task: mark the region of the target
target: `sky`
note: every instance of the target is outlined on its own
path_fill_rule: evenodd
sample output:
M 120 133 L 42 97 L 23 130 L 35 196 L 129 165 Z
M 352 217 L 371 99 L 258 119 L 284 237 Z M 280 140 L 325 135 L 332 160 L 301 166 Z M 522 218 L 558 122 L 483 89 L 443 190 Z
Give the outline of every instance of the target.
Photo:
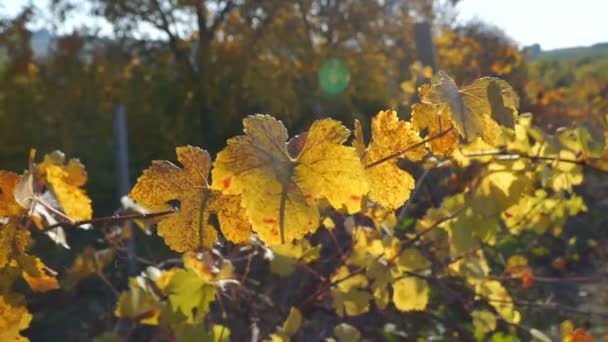
M 478 19 L 490 23 L 504 31 L 510 37 L 523 46 L 539 43 L 544 50 L 577 46 L 586 46 L 601 42 L 608 42 L 608 0 L 462 0 L 456 8 L 460 22 L 465 22 L 472 19 Z M 15 14 L 25 4 L 32 3 L 45 6 L 50 0 L 0 0 L 0 14 Z M 76 27 L 80 23 L 89 22 L 86 17 L 72 18 Z
M 608 42 L 608 0 L 463 0 L 456 8 L 460 19 L 464 21 L 475 18 L 491 23 L 504 31 L 509 36 L 523 46 L 538 43 L 543 50 L 577 46 L 586 46 L 601 42 Z

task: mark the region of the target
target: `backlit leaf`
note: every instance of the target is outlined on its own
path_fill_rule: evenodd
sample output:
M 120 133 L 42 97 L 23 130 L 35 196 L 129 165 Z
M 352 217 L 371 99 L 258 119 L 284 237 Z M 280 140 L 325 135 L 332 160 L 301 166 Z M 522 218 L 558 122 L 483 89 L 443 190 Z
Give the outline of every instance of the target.
M 245 134 L 229 139 L 226 147 L 217 156 L 212 174 L 214 188 L 220 190 L 225 194 L 242 195 L 242 202 L 253 228 L 268 245 L 291 241 L 317 229 L 320 219 L 316 199 L 327 199 L 332 206 L 340 209 L 344 207 L 350 214 L 360 210 L 362 196 L 367 193 L 368 189 L 362 166 L 354 148 L 341 145 L 349 137 L 349 131 L 335 120 L 327 119 L 314 122 L 307 134 L 303 146 L 297 155 L 290 155 L 286 144 L 288 137 L 287 131 L 281 122 L 268 115 L 254 115 L 243 120 Z
M 176 147 L 177 158 L 184 168 L 181 168 L 168 161 L 154 161 L 151 167 L 146 169 L 129 195 L 141 205 L 152 210 L 164 210 L 168 208 L 170 202 L 179 201 L 179 211 L 161 220 L 158 226 L 158 233 L 173 250 L 180 252 L 191 251 L 210 246 L 217 240 L 217 232 L 207 221 L 209 217 L 209 203 L 212 196 L 212 190 L 208 187 L 207 178 L 211 165 L 211 158 L 205 150 L 190 146 Z
M 186 317 L 189 322 L 200 322 L 206 315 L 209 309 L 210 304 L 215 300 L 215 287 L 210 283 L 201 278 L 194 271 L 177 270 L 167 285 L 166 292 L 169 297 L 169 302 L 173 312 L 179 311 Z
M 412 104 L 412 125 L 420 131 L 425 129 L 428 130 L 427 137 L 434 137 L 452 128 L 452 123 L 445 109 L 441 110 L 441 108 L 435 105 L 422 103 Z M 439 155 L 450 156 L 458 145 L 459 139 L 458 133 L 454 128 L 439 138 L 434 139 L 428 143 L 433 153 Z
M 51 270 L 38 258 L 33 258 L 35 270 L 25 270 L 21 273 L 23 277 L 33 291 L 38 292 L 44 292 L 55 289 L 59 289 L 59 284 L 56 278 L 56 272 Z
M 467 142 L 479 137 L 491 145 L 501 142 L 502 130 L 501 125 L 512 128 L 515 122 L 519 100 L 517 96 L 508 83 L 497 78 L 488 77 L 479 79 L 470 84 L 459 89 L 448 75 L 439 71 L 437 83 L 433 84 L 422 97 L 422 101 L 426 103 L 447 106 L 451 115 L 451 119 L 455 127 Z
M 270 259 L 270 271 L 284 277 L 293 273 L 298 265 L 309 263 L 319 258 L 322 245 L 312 246 L 308 240 L 303 239 L 293 242 L 288 242 L 284 244 L 279 244 L 269 247 L 271 252 Z
M 25 305 L 24 301 L 18 299 L 10 300 L 3 296 L 0 296 L 0 340 L 15 342 L 28 341 L 28 339 L 22 336 L 20 332 L 26 329 L 29 325 L 32 319 L 32 315 L 28 311 Z
M 136 278 L 131 278 L 129 281 L 129 289 L 121 293 L 118 299 L 114 313 L 117 318 L 129 318 L 142 323 L 142 324 L 157 325 L 160 312 L 157 301 L 154 297 L 152 293 L 148 292 L 137 280 Z
M 46 155 L 42 163 L 37 166 L 38 171 L 46 181 L 48 186 L 54 195 L 66 215 L 73 220 L 86 220 L 92 218 L 92 212 L 91 201 L 84 191 L 81 187 L 86 183 L 87 177 L 84 167 L 78 160 L 72 159 L 65 163 L 65 157 L 63 153 L 56 151 Z
M 414 146 L 422 141 L 417 130 L 415 130 L 409 122 L 399 120 L 396 111 L 381 111 L 372 119 L 371 130 L 371 141 L 362 158 L 363 165 L 368 165 L 401 150 Z M 411 174 L 397 167 L 397 157 L 367 168 L 366 173 L 370 186 L 369 199 L 385 207 L 393 209 L 400 207 L 409 198 L 411 191 L 414 187 L 415 181 Z M 426 152 L 423 146 L 418 146 L 402 155 L 401 158 L 406 158 L 413 161 L 420 160 Z
M 396 308 L 400 311 L 417 311 L 424 310 L 428 304 L 429 294 L 429 288 L 426 280 L 415 277 L 405 277 L 398 280 L 393 283 L 393 301 Z
M 16 216 L 22 214 L 24 210 L 16 201 L 14 197 L 15 188 L 20 178 L 17 174 L 13 172 L 0 170 L 0 218 L 5 217 Z
M 332 283 L 337 283 L 337 285 L 332 287 L 331 291 L 333 299 L 333 305 L 337 313 L 340 317 L 349 316 L 356 316 L 368 312 L 370 308 L 370 301 L 372 297 L 366 289 L 368 285 L 368 280 L 363 274 L 352 275 L 347 267 L 343 266 L 331 277 Z
M 288 335 L 288 336 L 292 336 L 296 334 L 300 327 L 302 323 L 302 315 L 300 311 L 296 307 L 292 307 L 287 318 L 284 322 L 282 332 Z
M 476 310 L 471 313 L 473 320 L 473 325 L 477 331 L 479 331 L 485 334 L 494 331 L 496 328 L 497 319 L 494 313 L 490 311 L 486 310 Z

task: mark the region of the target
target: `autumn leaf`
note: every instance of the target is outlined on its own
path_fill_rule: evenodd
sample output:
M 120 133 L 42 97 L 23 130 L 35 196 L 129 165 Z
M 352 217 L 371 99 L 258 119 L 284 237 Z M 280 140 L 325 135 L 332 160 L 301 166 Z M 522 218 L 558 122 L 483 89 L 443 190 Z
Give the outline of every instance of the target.
M 341 266 L 331 278 L 332 283 L 337 285 L 331 287 L 331 291 L 333 299 L 333 306 L 339 317 L 350 316 L 356 316 L 368 312 L 370 308 L 370 302 L 373 296 L 367 292 L 368 280 L 364 275 L 360 274 L 353 275 L 346 266 Z
M 497 322 L 496 315 L 492 312 L 488 310 L 475 310 L 470 314 L 473 319 L 473 325 L 476 331 L 479 331 L 485 334 L 494 331 L 496 328 Z
M 29 325 L 32 319 L 32 315 L 28 311 L 23 300 L 18 299 L 10 300 L 3 296 L 0 296 L 0 340 L 5 341 L 19 342 L 24 341 L 28 341 L 28 339 L 22 336 L 20 332 L 26 329 Z
M 411 276 L 410 276 L 399 279 L 393 283 L 393 301 L 396 308 L 400 311 L 417 311 L 424 310 L 428 304 L 429 296 L 429 288 L 426 280 Z
M 70 288 L 83 279 L 93 274 L 102 272 L 105 267 L 114 259 L 114 253 L 113 249 L 104 249 L 96 250 L 89 246 L 84 248 L 82 252 L 75 258 L 72 265 L 68 270 L 67 274 L 68 274 L 63 287 Z
M 84 191 L 81 187 L 87 182 L 87 175 L 84 166 L 76 159 L 72 159 L 65 163 L 65 156 L 60 151 L 56 151 L 46 155 L 42 162 L 37 167 L 38 172 L 46 182 L 47 185 L 54 195 L 66 215 L 71 219 L 76 221 L 83 220 L 87 220 L 92 218 L 92 212 L 91 201 Z
M 23 208 L 17 203 L 14 197 L 15 188 L 18 183 L 20 179 L 20 176 L 13 172 L 8 171 L 0 170 L 0 218 L 5 217 L 18 216 L 24 212 Z
M 196 250 L 204 246 L 209 247 L 217 240 L 216 230 L 208 223 L 209 213 L 209 206 L 212 194 L 207 182 L 207 176 L 211 167 L 211 158 L 205 150 L 190 146 L 176 148 L 177 159 L 183 165 L 183 169 L 168 161 L 154 161 L 151 167 L 145 170 L 128 196 L 136 201 L 140 205 L 152 210 L 165 210 L 172 201 L 179 201 L 179 212 L 162 219 L 158 226 L 158 233 L 169 247 L 176 251 L 181 252 Z
M 26 259 L 31 259 L 32 267 L 22 267 L 22 277 L 28 284 L 33 291 L 38 292 L 44 292 L 59 288 L 59 284 L 56 278 L 56 272 L 48 268 L 39 258 L 35 257 L 27 256 Z
M 445 110 L 441 110 L 438 106 L 429 104 L 418 103 L 412 105 L 412 124 L 414 128 L 420 131 L 427 129 L 427 138 L 437 137 L 428 142 L 428 144 L 432 152 L 438 155 L 450 156 L 457 147 L 459 142 L 458 132 L 452 128 L 452 122 Z M 448 130 L 450 131 L 441 136 L 440 135 Z
M 438 82 L 432 85 L 422 96 L 423 103 L 445 106 L 449 109 L 451 120 L 462 137 L 467 141 L 471 141 L 478 137 L 493 145 L 501 141 L 502 131 L 501 125 L 506 127 L 513 128 L 517 114 L 517 109 L 519 105 L 519 99 L 509 84 L 497 78 L 487 77 L 479 79 L 470 84 L 459 89 L 448 75 L 440 71 L 438 75 Z
M 147 291 L 145 286 L 142 286 L 141 282 L 137 282 L 139 278 L 131 278 L 129 281 L 129 289 L 121 293 L 117 301 L 116 307 L 114 311 L 114 315 L 119 318 L 129 318 L 137 321 L 141 321 L 142 324 L 157 325 L 160 312 L 157 300 L 156 300 L 151 292 Z
M 242 195 L 242 203 L 254 231 L 269 245 L 298 239 L 317 229 L 320 219 L 316 200 L 325 199 L 335 208 L 345 208 L 350 214 L 360 210 L 362 196 L 366 194 L 368 189 L 362 166 L 354 148 L 341 145 L 349 137 L 349 131 L 338 122 L 331 119 L 326 119 L 315 122 L 305 136 L 305 140 L 297 155 L 290 154 L 287 147 L 288 134 L 286 129 L 280 121 L 268 115 L 254 115 L 243 120 L 245 134 L 229 139 L 226 147 L 217 155 L 212 173 L 213 187 L 228 195 Z
M 186 317 L 188 322 L 192 323 L 201 321 L 206 315 L 209 310 L 209 306 L 215 299 L 215 287 L 210 283 L 201 278 L 194 271 L 177 270 L 167 285 L 166 292 L 169 296 L 169 303 L 173 312 L 178 312 Z
M 17 219 L 10 219 L 6 224 L 0 225 L 0 267 L 2 267 L 8 263 L 12 259 L 25 253 L 30 243 L 30 232 L 26 229 L 17 223 Z
M 410 123 L 400 120 L 395 111 L 381 111 L 372 119 L 371 130 L 371 140 L 362 157 L 363 165 L 369 165 L 398 151 L 404 150 L 422 142 L 418 132 Z M 397 157 L 366 168 L 366 173 L 370 186 L 369 199 L 391 209 L 399 208 L 408 198 L 415 184 L 414 177 L 397 166 Z M 426 153 L 424 146 L 419 146 L 405 153 L 401 157 L 416 161 L 421 159 Z
M 241 196 L 235 195 L 222 195 L 218 194 L 214 196 L 210 206 L 212 211 L 216 214 L 222 233 L 226 239 L 236 244 L 247 243 L 251 240 L 251 225 L 248 220 L 245 210 L 241 206 Z
M 286 277 L 293 273 L 298 266 L 312 262 L 318 259 L 320 255 L 321 249 L 321 245 L 312 246 L 308 240 L 303 239 L 295 242 L 288 242 L 284 244 L 276 244 L 269 248 L 265 256 L 266 258 L 270 259 L 270 268 L 271 272 L 283 277 Z

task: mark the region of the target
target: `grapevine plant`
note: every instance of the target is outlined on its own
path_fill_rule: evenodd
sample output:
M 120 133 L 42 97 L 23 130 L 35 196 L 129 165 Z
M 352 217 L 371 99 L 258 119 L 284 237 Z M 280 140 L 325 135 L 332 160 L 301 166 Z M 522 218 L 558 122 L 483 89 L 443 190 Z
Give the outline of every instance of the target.
M 61 152 L 50 153 L 37 163 L 33 152 L 26 172 L 0 171 L 0 341 L 20 341 L 32 318 L 25 299 L 29 291 L 69 290 L 73 283 L 90 276 L 104 277 L 104 269 L 114 257 L 128 253 L 128 242 L 134 234 L 125 222 L 133 221 L 148 233 L 155 232 L 180 258 L 151 263 L 129 255 L 141 270 L 116 297 L 115 328 L 98 338 L 211 341 L 250 339 L 279 341 L 332 338 L 341 341 L 385 339 L 391 341 L 439 336 L 448 340 L 511 340 L 549 337 L 527 324 L 514 292 L 534 286 L 537 277 L 525 254 L 497 254 L 497 243 L 526 234 L 559 236 L 567 219 L 588 209 L 574 188 L 583 182 L 583 170 L 608 171 L 604 136 L 594 136 L 584 128 L 568 128 L 550 136 L 532 125 L 531 114 L 518 114 L 519 99 L 507 82 L 496 78 L 481 78 L 459 89 L 448 76 L 439 72 L 435 83 L 419 88 L 420 103 L 413 104 L 409 122 L 401 119 L 394 110 L 380 111 L 371 121 L 369 138 L 365 136 L 362 123 L 355 121 L 353 133 L 340 122 L 327 118 L 313 122 L 307 131 L 291 138 L 282 122 L 269 115 L 253 115 L 243 119 L 243 135 L 231 138 L 213 160 L 206 150 L 191 146 L 176 147 L 177 162 L 155 161 L 145 170 L 125 200 L 125 208 L 116 216 L 104 220 L 92 217 L 91 201 L 83 188 L 88 178 L 84 166 L 76 159 L 67 160 Z M 29 252 L 34 237 L 44 233 L 58 244 L 68 248 L 64 229 L 93 228 L 109 221 L 115 224 L 113 234 L 104 234 L 105 248 L 84 250 L 64 274 L 58 274 Z M 582 341 L 592 337 L 571 323 L 563 325 L 564 339 Z

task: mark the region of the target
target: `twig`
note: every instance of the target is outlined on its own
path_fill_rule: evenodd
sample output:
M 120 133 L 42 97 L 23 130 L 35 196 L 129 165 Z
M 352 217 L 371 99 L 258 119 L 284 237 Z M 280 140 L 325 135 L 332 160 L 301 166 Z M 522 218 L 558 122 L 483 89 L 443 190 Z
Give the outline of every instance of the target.
M 132 214 L 119 216 L 101 217 L 94 218 L 87 220 L 76 221 L 68 222 L 62 222 L 43 227 L 43 231 L 47 231 L 57 227 L 72 226 L 79 226 L 87 224 L 103 223 L 112 222 L 112 223 L 125 221 L 129 220 L 140 219 L 150 219 L 165 216 L 171 215 L 177 212 L 177 209 L 172 209 L 164 211 L 154 213 L 144 214 Z
M 378 165 L 392 159 L 397 158 L 406 153 L 414 149 L 424 145 L 434 140 L 441 138 L 446 135 L 455 128 L 451 127 L 450 128 L 435 135 L 425 139 L 406 148 L 395 152 L 391 154 L 373 162 L 365 166 L 365 169 L 368 169 Z

